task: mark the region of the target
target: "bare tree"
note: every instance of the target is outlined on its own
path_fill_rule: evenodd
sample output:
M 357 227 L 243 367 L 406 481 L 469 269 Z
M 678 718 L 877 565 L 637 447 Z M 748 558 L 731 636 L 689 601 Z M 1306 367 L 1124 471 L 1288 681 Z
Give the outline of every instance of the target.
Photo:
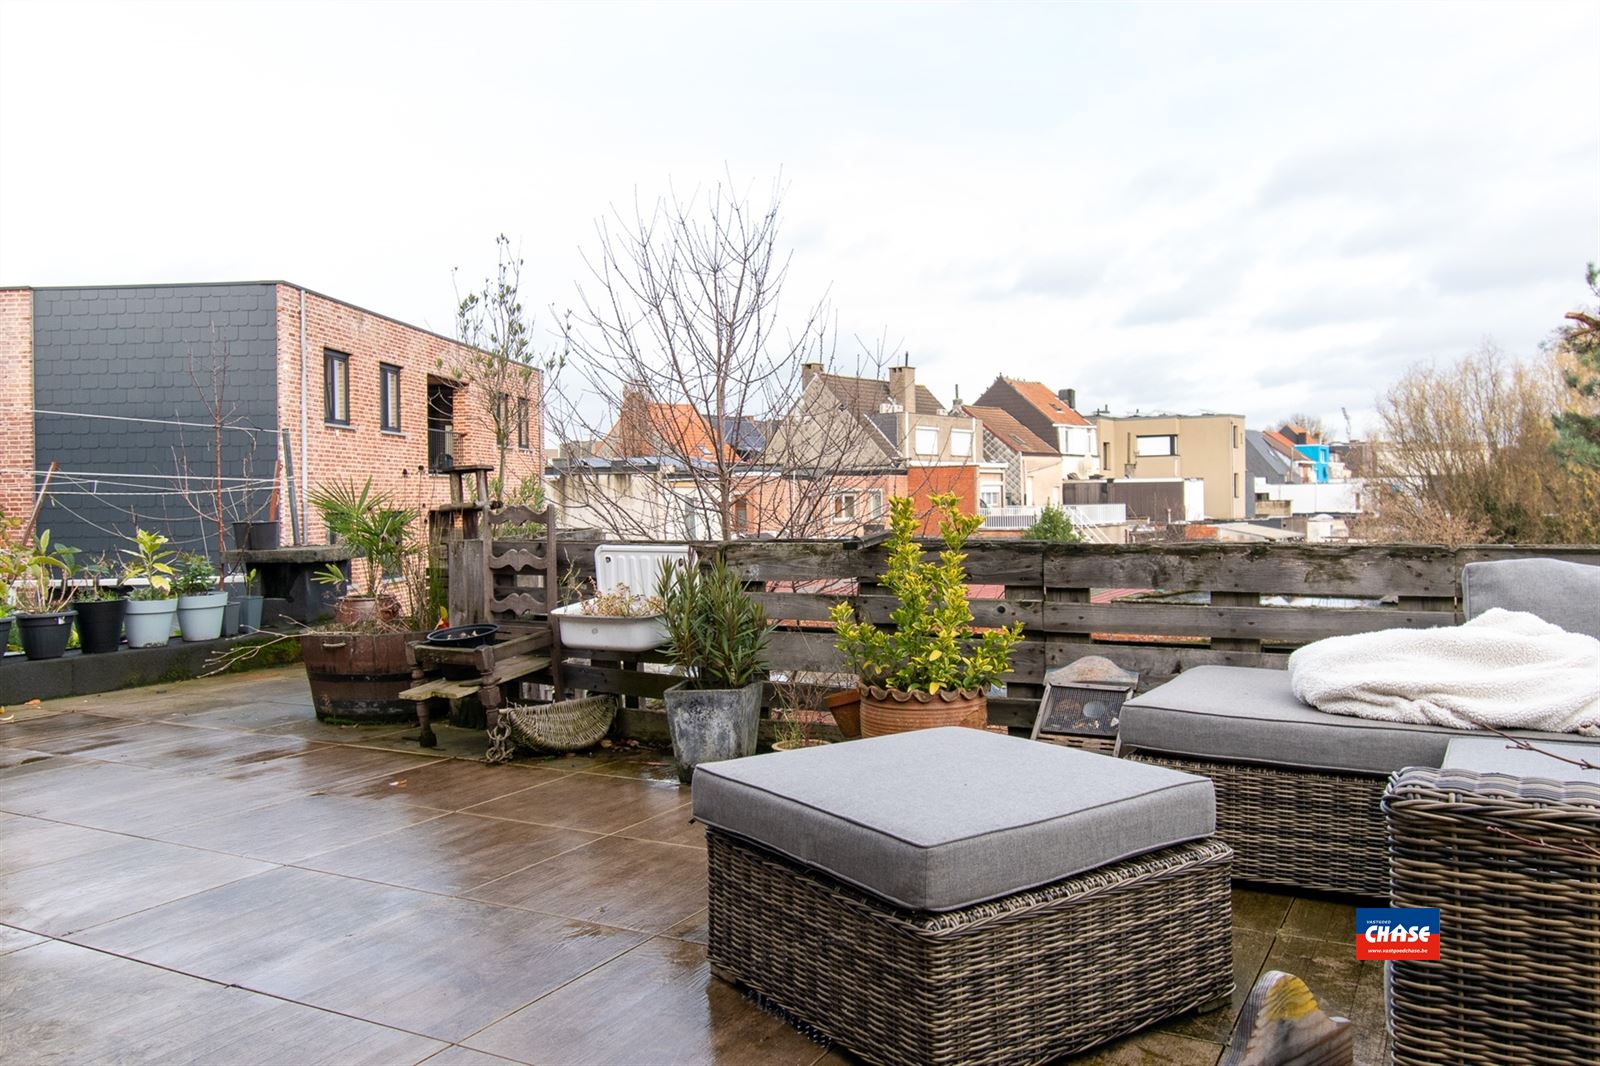
M 1374 444 L 1368 471 L 1378 495 L 1379 515 L 1367 534 L 1402 540 L 1433 541 L 1483 537 L 1493 541 L 1533 543 L 1593 542 L 1600 533 L 1600 515 L 1591 486 L 1586 489 L 1552 452 L 1560 377 L 1553 361 L 1514 363 L 1488 345 L 1449 366 L 1422 364 L 1410 368 L 1379 402 L 1382 438 Z
M 1324 421 L 1320 416 L 1302 412 L 1295 412 L 1290 415 L 1284 424 L 1285 428 L 1295 426 L 1305 431 L 1309 442 L 1318 442 L 1326 440 L 1326 433 Z
M 576 305 L 564 318 L 566 369 L 547 394 L 547 418 L 563 446 L 562 476 L 575 484 L 567 489 L 611 530 L 626 535 L 650 535 L 660 530 L 660 499 L 703 515 L 710 537 L 760 531 L 788 535 L 815 531 L 833 486 L 856 474 L 863 425 L 821 389 L 821 371 L 837 370 L 827 295 L 791 313 L 782 301 L 790 257 L 780 249 L 781 185 L 775 181 L 764 203 L 756 204 L 725 183 L 682 199 L 673 193 L 646 209 L 636 204 L 630 218 L 616 211 L 596 223 L 596 247 L 584 257 L 589 275 L 579 283 Z M 629 497 L 619 484 L 648 478 L 655 502 Z M 882 362 L 865 353 L 850 370 L 875 373 Z M 630 471 L 624 480 L 615 474 L 618 460 Z
M 539 370 L 554 368 L 560 360 L 554 356 L 540 356 L 533 343 L 532 320 L 523 307 L 520 292 L 521 256 L 513 252 L 508 237 L 501 233 L 496 239 L 497 262 L 494 277 L 484 279 L 481 289 L 462 296 L 457 288 L 457 337 L 465 348 L 452 358 L 440 361 L 440 372 L 467 386 L 470 400 L 477 408 L 477 414 L 491 427 L 495 440 L 497 459 L 494 496 L 499 497 L 509 487 L 506 483 L 506 461 L 513 437 L 539 432 L 529 424 L 539 418 Z M 520 445 L 538 449 L 543 441 L 519 440 Z

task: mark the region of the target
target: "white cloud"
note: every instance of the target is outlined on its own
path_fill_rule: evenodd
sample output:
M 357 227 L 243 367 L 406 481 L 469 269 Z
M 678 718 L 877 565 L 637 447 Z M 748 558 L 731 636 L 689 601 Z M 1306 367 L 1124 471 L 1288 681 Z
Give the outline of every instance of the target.
M 283 277 L 444 332 L 451 328 L 453 266 L 469 281 L 489 269 L 495 233 L 522 241 L 529 304 L 567 306 L 598 215 L 732 174 L 759 194 L 780 167 L 789 189 L 785 230 L 795 249 L 788 302 L 799 307 L 830 291 L 845 333 L 901 340 L 936 393 L 974 395 L 999 371 L 1077 388 L 1086 406 L 1243 410 L 1256 425 L 1295 409 L 1356 413 L 1413 358 L 1462 353 L 1490 334 L 1511 352 L 1530 351 L 1580 296 L 1582 263 L 1600 256 L 1600 71 L 1576 57 L 1600 32 L 1600 8 L 1585 5 L 1409 5 L 556 6 L 457 4 L 5 5 L 0 15 L 0 282 L 34 284 Z

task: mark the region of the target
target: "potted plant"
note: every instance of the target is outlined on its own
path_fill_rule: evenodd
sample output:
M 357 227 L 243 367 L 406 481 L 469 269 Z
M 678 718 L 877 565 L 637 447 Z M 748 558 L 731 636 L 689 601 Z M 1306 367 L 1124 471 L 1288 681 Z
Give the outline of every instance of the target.
M 72 590 L 68 582 L 72 572 L 67 559 L 71 557 L 71 550 L 51 552 L 50 531 L 40 531 L 32 548 L 20 545 L 13 549 L 15 561 L 11 566 L 19 573 L 12 588 L 17 608 L 15 618 L 22 647 L 29 660 L 56 659 L 64 653 L 70 640 L 76 612 L 70 609 Z
M 302 634 L 300 642 L 317 718 L 359 722 L 402 722 L 416 719 L 415 703 L 399 699 L 399 693 L 412 685 L 406 645 L 426 638 L 413 613 L 427 608 L 420 594 L 411 592 L 409 606 L 382 590 L 388 577 L 407 578 L 415 573 L 423 554 L 412 540 L 410 530 L 418 512 L 394 506 L 390 494 L 372 491 L 370 479 L 358 488 L 352 483 L 317 490 L 310 496 L 329 532 L 353 548 L 361 567 L 359 593 L 340 569 L 331 565 L 315 579 L 325 584 L 346 586 L 347 592 L 336 604 L 333 626 Z
M 255 632 L 261 629 L 264 602 L 258 572 L 253 568 L 246 570 L 244 592 L 241 601 L 242 606 L 240 623 L 243 630 L 247 632 Z
M 741 579 L 720 559 L 710 568 L 663 566 L 657 590 L 668 635 L 665 651 L 683 680 L 666 691 L 664 698 L 680 783 L 689 783 L 696 764 L 751 755 L 756 750 L 763 683 L 761 671 L 770 630 L 763 609 L 745 593 Z
M 194 553 L 182 553 L 177 558 L 172 588 L 178 594 L 177 613 L 181 637 L 186 643 L 219 639 L 221 632 L 228 593 L 216 587 L 216 571 L 206 556 Z
M 612 591 L 604 593 L 593 590 L 591 595 L 576 603 L 559 607 L 550 612 L 558 627 L 561 646 L 575 649 L 638 652 L 657 649 L 667 642 L 668 634 L 662 616 L 662 605 L 659 597 L 632 593 L 625 583 L 619 583 Z
M 774 751 L 788 751 L 808 747 L 827 745 L 830 741 L 815 735 L 816 730 L 825 721 L 823 708 L 828 686 L 805 680 L 792 673 L 787 679 L 773 684 L 777 702 L 772 711 L 772 747 Z
M 401 613 L 401 604 L 393 595 L 379 592 L 384 574 L 397 575 L 402 568 L 402 556 L 408 551 L 410 528 L 419 515 L 415 509 L 395 507 L 389 493 L 373 493 L 370 477 L 357 489 L 352 481 L 315 489 L 308 500 L 318 510 L 330 535 L 353 548 L 357 559 L 364 564 L 363 592 L 348 591 L 335 606 L 335 621 L 343 626 L 363 622 L 394 622 Z M 331 563 L 326 569 L 313 577 L 322 584 L 346 585 L 346 574 Z
M 168 537 L 153 531 L 136 529 L 133 539 L 134 549 L 121 549 L 121 554 L 126 557 L 123 574 L 123 584 L 144 581 L 143 585 L 131 589 L 125 615 L 125 626 L 128 643 L 131 648 L 166 646 L 170 638 L 177 602 L 172 593 L 172 581 L 175 571 L 171 563 L 174 554 L 166 548 Z
M 77 612 L 77 626 L 81 649 L 84 654 L 101 654 L 115 652 L 120 648 L 128 601 L 119 585 L 115 583 L 116 569 L 113 560 L 103 554 L 79 571 L 88 582 L 78 588 L 74 601 Z
M 862 680 L 861 730 L 864 737 L 945 725 L 987 726 L 987 691 L 1009 668 L 1012 653 L 1022 638 L 1022 624 L 976 632 L 968 599 L 964 544 L 983 521 L 982 516 L 961 514 L 955 494 L 937 494 L 931 499 L 940 514 L 939 531 L 945 547 L 934 561 L 926 559 L 916 537 L 918 522 L 911 498 L 894 498 L 890 508 L 889 561 L 880 585 L 899 600 L 890 616 L 895 628 L 885 632 L 869 622 L 857 622 L 852 604 L 839 604 L 831 611 L 839 650 Z

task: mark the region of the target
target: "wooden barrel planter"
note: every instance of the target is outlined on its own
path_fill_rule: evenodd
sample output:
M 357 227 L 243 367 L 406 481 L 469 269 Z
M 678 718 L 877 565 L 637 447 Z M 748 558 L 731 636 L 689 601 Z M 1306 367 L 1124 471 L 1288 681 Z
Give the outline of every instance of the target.
M 956 726 L 984 729 L 988 725 L 986 695 L 977 691 L 960 691 L 942 692 L 935 695 L 874 687 L 863 687 L 861 695 L 860 712 L 861 736 L 870 737 L 921 729 Z
M 403 631 L 388 633 L 307 633 L 300 638 L 303 661 L 308 675 L 315 712 L 318 720 L 363 723 L 407 723 L 416 719 L 415 703 L 400 699 L 398 694 L 413 684 L 406 653 L 407 643 L 424 639 L 426 632 Z

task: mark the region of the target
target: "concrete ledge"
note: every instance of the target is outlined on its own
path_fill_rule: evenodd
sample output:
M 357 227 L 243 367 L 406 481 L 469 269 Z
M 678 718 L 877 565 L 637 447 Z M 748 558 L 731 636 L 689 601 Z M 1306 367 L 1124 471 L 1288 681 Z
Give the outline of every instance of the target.
M 270 635 L 255 634 L 212 641 L 187 643 L 175 638 L 165 647 L 134 649 L 124 647 L 117 652 L 87 656 L 73 649 L 59 659 L 28 662 L 21 653 L 7 654 L 0 666 L 0 706 L 112 691 L 124 688 L 190 679 L 205 672 L 208 658 L 227 649 L 247 646 L 272 639 Z M 227 672 L 238 672 L 299 661 L 299 640 L 285 639 Z

